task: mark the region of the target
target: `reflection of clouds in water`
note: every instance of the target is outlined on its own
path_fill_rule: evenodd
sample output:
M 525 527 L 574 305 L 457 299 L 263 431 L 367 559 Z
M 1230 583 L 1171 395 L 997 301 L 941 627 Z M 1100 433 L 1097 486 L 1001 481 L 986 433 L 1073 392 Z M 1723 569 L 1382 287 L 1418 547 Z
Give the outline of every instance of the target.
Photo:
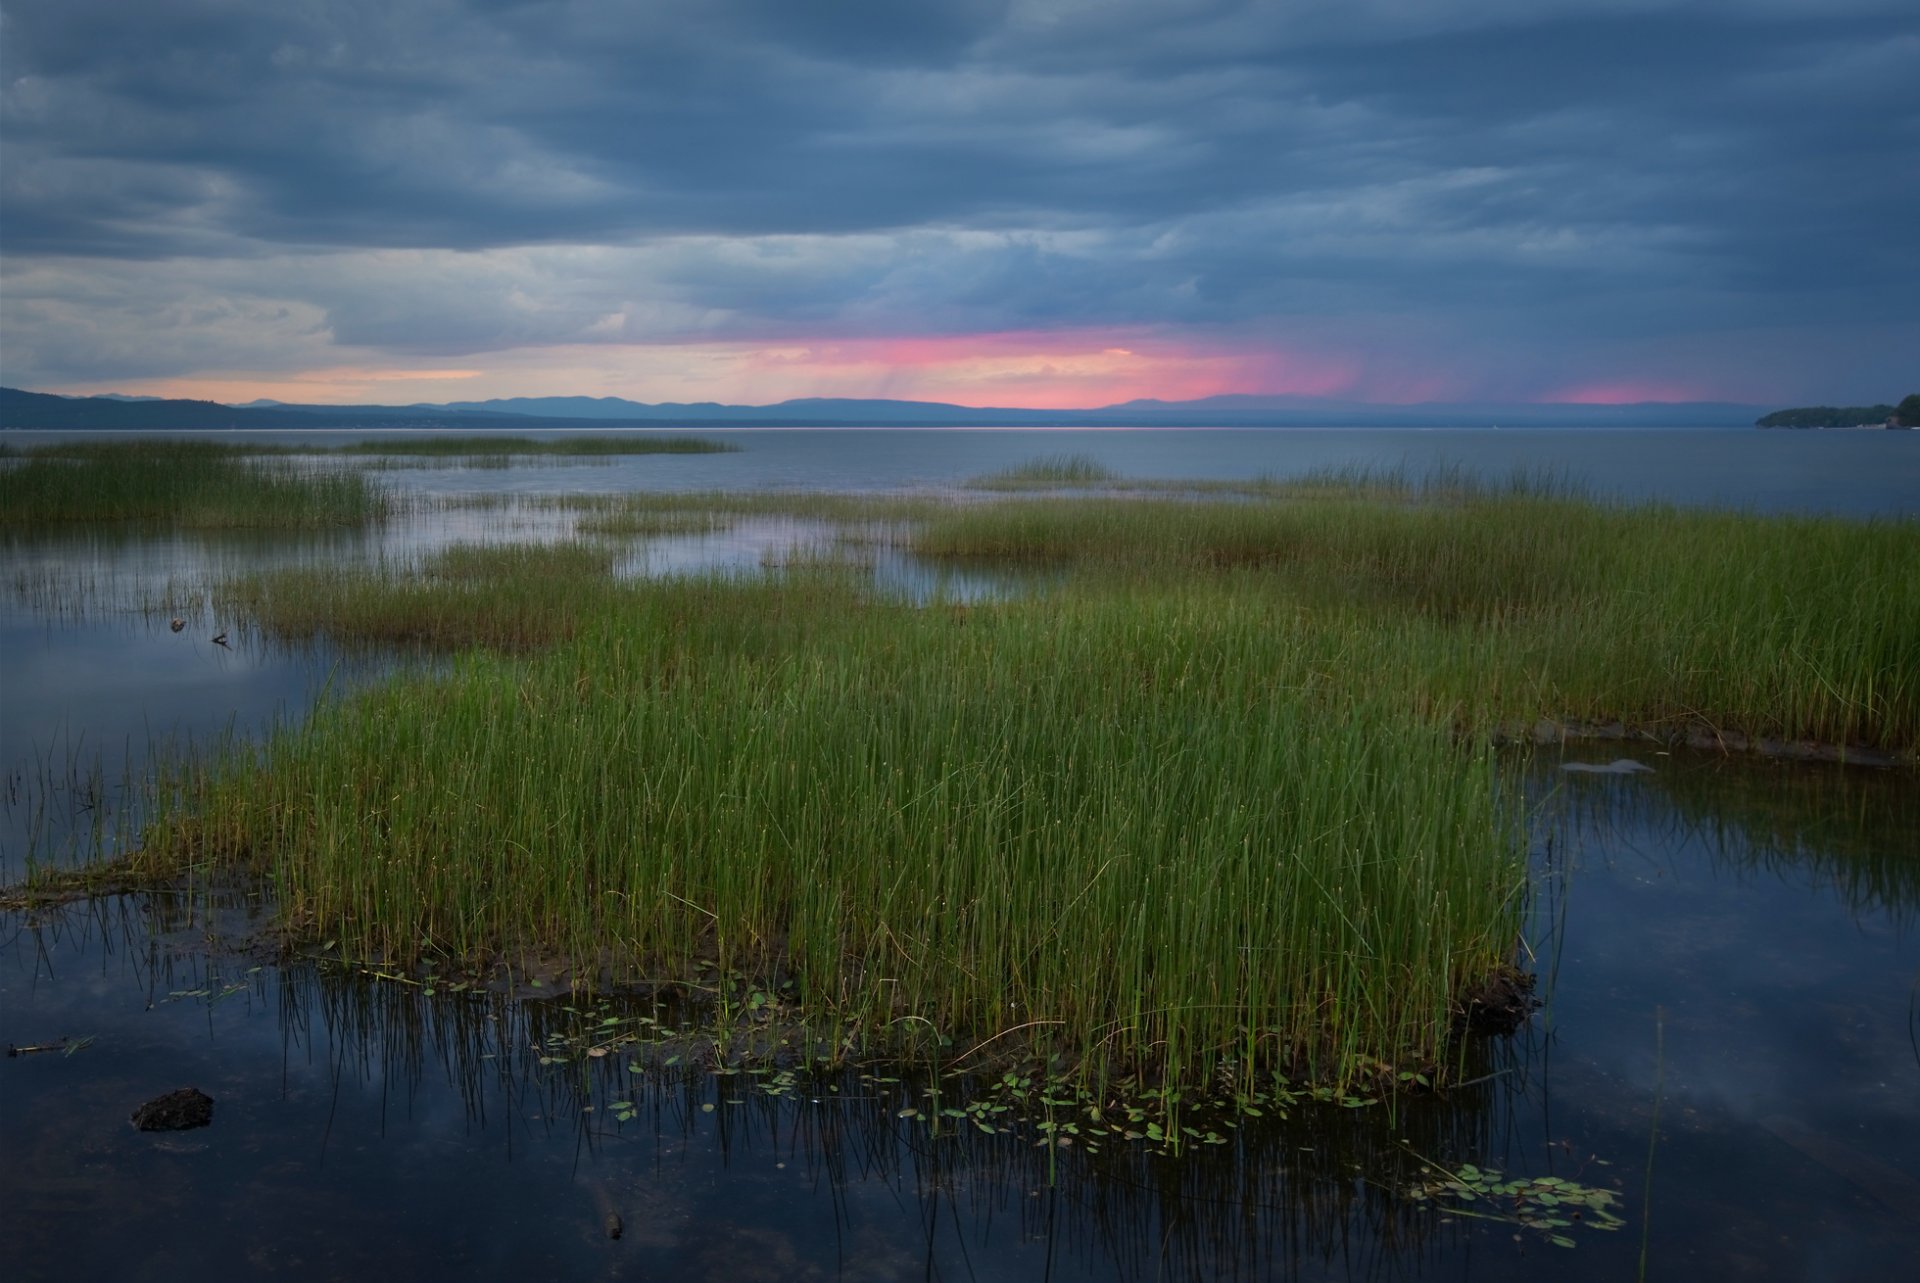
M 883 548 L 875 552 L 870 566 L 874 584 L 881 592 L 918 604 L 948 603 L 967 604 L 1004 600 L 1028 592 L 1047 582 L 1047 576 L 1039 572 L 1003 571 L 953 568 L 931 563 L 899 549 Z
M 638 540 L 631 552 L 616 563 L 615 575 L 625 579 L 753 572 L 778 566 L 793 559 L 828 556 L 835 549 L 840 528 L 821 521 L 776 517 L 737 517 L 721 528 L 706 531 L 649 536 Z
M 865 578 L 878 593 L 917 604 L 982 602 L 1007 598 L 1031 590 L 1044 577 L 1030 573 L 949 568 L 927 561 L 883 539 L 849 539 L 849 528 L 835 523 L 799 518 L 746 516 L 731 519 L 724 528 L 695 533 L 651 536 L 638 541 L 632 551 L 615 564 L 615 576 L 626 579 L 713 574 L 755 574 L 795 564 L 838 567 Z
M 1655 759 L 1658 773 L 1626 778 L 1568 776 L 1548 760 L 1536 762 L 1531 787 L 1550 798 L 1536 814 L 1536 831 L 1548 830 L 1571 870 L 1565 901 L 1547 906 L 1529 939 L 1544 958 L 1562 950 L 1548 1017 L 1564 1065 L 1581 1064 L 1645 1100 L 1663 1073 L 1655 1038 L 1656 1007 L 1664 1013 L 1664 1089 L 1669 1099 L 1724 1128 L 1746 1129 L 1763 1115 L 1826 1116 L 1825 1127 L 1859 1137 L 1880 1154 L 1920 1152 L 1920 1068 L 1910 1043 L 1911 992 L 1920 964 L 1912 879 L 1889 876 L 1884 866 L 1911 851 L 1920 805 L 1908 773 L 1750 759 L 1676 750 Z

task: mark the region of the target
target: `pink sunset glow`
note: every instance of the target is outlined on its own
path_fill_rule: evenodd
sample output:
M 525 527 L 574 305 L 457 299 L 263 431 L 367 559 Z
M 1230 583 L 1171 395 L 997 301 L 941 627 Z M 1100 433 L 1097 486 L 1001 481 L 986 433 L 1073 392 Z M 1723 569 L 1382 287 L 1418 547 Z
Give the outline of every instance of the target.
M 1650 402 L 1685 402 L 1713 399 L 1699 387 L 1670 382 L 1617 380 L 1582 384 L 1552 392 L 1540 398 L 1541 402 L 1601 405 L 1623 405 Z
M 1216 346 L 1129 333 L 1010 331 L 975 335 L 852 339 L 768 347 L 751 354 L 747 363 L 759 382 L 774 381 L 795 389 L 786 396 L 872 397 L 940 401 L 971 406 L 1018 406 L 1042 409 L 1090 408 L 1138 399 L 1185 400 L 1225 394 L 1328 396 L 1352 394 L 1356 386 L 1359 364 L 1349 358 L 1291 351 L 1271 346 Z
M 580 345 L 512 349 L 489 354 L 464 368 L 338 366 L 286 372 L 224 371 L 105 386 L 68 385 L 53 389 L 75 396 L 111 391 L 239 403 L 261 398 L 310 404 L 468 400 L 566 392 L 637 400 L 768 404 L 796 398 L 878 398 L 1056 410 L 1092 408 L 1139 399 L 1178 401 L 1225 394 L 1346 398 L 1394 403 L 1428 399 L 1451 390 L 1451 381 L 1337 352 L 1271 342 L 1217 342 L 1124 330 L 1084 330 L 740 342 Z

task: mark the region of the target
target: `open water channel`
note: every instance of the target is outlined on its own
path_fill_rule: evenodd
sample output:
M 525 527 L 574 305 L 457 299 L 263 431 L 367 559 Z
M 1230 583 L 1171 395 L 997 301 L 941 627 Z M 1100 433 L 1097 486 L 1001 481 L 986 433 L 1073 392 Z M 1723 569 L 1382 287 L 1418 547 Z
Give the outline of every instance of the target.
M 730 1074 L 582 1050 L 603 1013 L 571 1001 L 408 984 L 323 960 L 287 961 L 235 947 L 268 909 L 252 890 L 122 896 L 0 915 L 0 1042 L 40 1050 L 0 1060 L 0 1237 L 9 1278 L 651 1278 L 736 1280 L 1337 1279 L 1900 1279 L 1920 1256 L 1920 790 L 1911 771 L 1589 744 L 1516 755 L 1513 772 L 1530 805 L 1536 894 L 1529 933 L 1547 1004 L 1516 1036 L 1473 1044 L 1464 1087 L 1389 1103 L 1299 1102 L 1286 1117 L 1245 1118 L 1173 1156 L 1131 1143 L 1048 1145 L 1033 1116 L 1012 1110 L 992 1133 L 926 1109 L 928 1081 L 884 1070 Z M 117 782 L 180 739 L 251 733 L 363 679 L 381 663 L 270 644 L 203 614 L 178 633 L 138 603 L 228 568 L 414 554 L 451 541 L 564 534 L 565 514 L 512 507 L 429 511 L 368 536 L 13 536 L 0 608 L 0 883 L 120 805 Z M 634 457 L 599 466 L 394 471 L 390 484 L 424 494 L 759 488 L 933 490 L 1046 453 L 1089 453 L 1123 475 L 1232 478 L 1344 463 L 1548 470 L 1634 497 L 1876 517 L 1912 514 L 1920 493 L 1920 435 L 1671 433 L 821 433 L 719 433 L 746 446 L 739 455 Z M 625 566 L 635 575 L 760 565 L 818 549 L 832 532 L 805 522 L 747 522 L 726 531 L 637 541 Z M 127 1117 L 143 1100 L 191 1084 L 216 1100 L 212 1126 L 173 1134 L 136 1132 Z M 942 576 L 891 553 L 872 562 L 881 588 L 926 597 L 1006 591 L 1005 583 Z M 1565 1182 L 1557 1209 L 1532 1193 L 1463 1200 L 1438 1173 Z M 995 1082 L 941 1083 L 954 1099 L 994 1100 Z M 1586 1191 L 1608 1193 L 1617 1229 L 1578 1202 Z

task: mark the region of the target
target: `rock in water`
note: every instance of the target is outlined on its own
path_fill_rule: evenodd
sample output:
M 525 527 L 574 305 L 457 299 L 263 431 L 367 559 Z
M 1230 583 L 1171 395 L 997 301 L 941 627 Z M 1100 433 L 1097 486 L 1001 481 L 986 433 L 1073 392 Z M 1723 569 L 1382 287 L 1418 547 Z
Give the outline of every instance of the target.
M 183 1088 L 148 1101 L 135 1110 L 131 1117 L 132 1123 L 141 1131 L 160 1131 L 185 1130 L 210 1125 L 212 1117 L 213 1099 L 194 1088 Z
M 623 1234 L 623 1224 L 619 1214 L 610 1212 L 605 1217 L 605 1228 L 607 1236 L 610 1240 L 618 1240 Z
M 1533 994 L 1535 976 L 1511 968 L 1501 968 L 1457 999 L 1455 1018 L 1457 1026 L 1480 1035 L 1508 1035 L 1514 1033 L 1540 1004 Z

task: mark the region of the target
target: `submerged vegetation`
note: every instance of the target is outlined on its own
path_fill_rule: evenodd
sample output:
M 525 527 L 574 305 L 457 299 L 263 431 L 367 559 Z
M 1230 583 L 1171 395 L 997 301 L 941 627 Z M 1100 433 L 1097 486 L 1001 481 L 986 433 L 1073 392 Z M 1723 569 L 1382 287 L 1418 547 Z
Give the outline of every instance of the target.
M 149 878 L 221 864 L 270 878 L 290 930 L 382 966 L 538 960 L 590 985 L 665 982 L 702 989 L 722 1011 L 788 1010 L 850 1044 L 922 1058 L 1032 1056 L 1085 1079 L 1123 1075 L 1160 1092 L 1304 1073 L 1326 1083 L 1444 1081 L 1463 996 L 1513 968 L 1526 891 L 1521 820 L 1504 801 L 1490 744 L 1502 727 L 1546 717 L 1716 728 L 1913 752 L 1920 748 L 1920 527 L 1757 517 L 1577 501 L 1556 483 L 1328 474 L 1229 499 L 1092 497 L 953 502 L 769 496 L 650 496 L 581 503 L 580 536 L 562 544 L 455 547 L 419 565 L 278 572 L 220 586 L 220 608 L 278 637 L 424 646 L 453 658 L 334 702 L 256 746 L 173 766 L 128 869 Z M 763 576 L 622 581 L 619 540 L 759 511 L 863 520 L 937 563 L 1043 565 L 1060 571 L 1044 589 L 983 604 L 913 607 L 831 567 Z

